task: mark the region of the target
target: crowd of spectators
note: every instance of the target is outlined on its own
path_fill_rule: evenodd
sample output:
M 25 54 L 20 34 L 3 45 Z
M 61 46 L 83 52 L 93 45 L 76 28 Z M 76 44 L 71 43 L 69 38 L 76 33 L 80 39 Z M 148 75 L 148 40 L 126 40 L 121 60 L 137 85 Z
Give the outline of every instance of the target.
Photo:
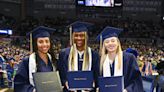
M 0 45 L 0 69 L 1 73 L 0 77 L 1 75 L 0 82 L 1 80 L 0 85 L 0 86 L 4 87 L 3 86 L 13 87 L 12 86 L 13 79 L 17 69 L 18 69 L 18 65 L 21 61 L 24 58 L 30 54 L 29 51 L 26 50 L 19 47 L 17 47 L 11 44 L 11 40 L 1 40 Z
M 151 21 L 136 20 L 128 18 L 124 19 L 110 19 L 102 21 L 94 22 L 96 21 L 87 21 L 94 24 L 95 25 L 92 30 L 93 31 L 89 31 L 89 35 L 96 36 L 97 36 L 105 26 L 111 26 L 121 28 L 125 29 L 124 30 L 121 35 L 121 37 L 134 38 L 150 38 L 155 39 L 161 37 L 163 37 L 163 33 L 162 33 L 164 29 L 163 27 L 164 23 L 162 22 L 154 22 L 150 20 Z M 69 32 L 67 26 L 71 23 L 77 20 L 73 19 L 69 19 L 57 17 L 58 18 L 53 18 L 47 17 L 38 19 L 33 17 L 27 17 L 23 20 L 17 20 L 11 17 L 5 16 L 1 14 L 0 15 L 0 28 L 10 28 L 14 30 L 14 35 L 24 36 L 34 28 L 40 25 L 49 27 L 54 28 L 55 28 L 58 30 L 54 33 L 61 36 L 69 35 Z M 85 19 L 84 21 L 86 21 Z

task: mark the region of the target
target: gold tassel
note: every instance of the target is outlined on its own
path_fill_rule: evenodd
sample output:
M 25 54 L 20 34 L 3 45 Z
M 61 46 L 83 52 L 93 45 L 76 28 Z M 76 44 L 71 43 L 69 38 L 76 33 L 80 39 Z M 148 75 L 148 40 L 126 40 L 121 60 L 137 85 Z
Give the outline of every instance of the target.
M 68 70 L 71 71 L 72 66 L 71 68 L 72 65 L 72 61 L 71 63 L 72 59 L 72 50 L 73 48 L 71 46 L 70 50 L 68 62 Z
M 72 26 L 69 27 L 70 35 L 70 45 L 71 47 L 73 43 L 72 42 Z
M 33 51 L 33 42 L 32 37 L 32 33 L 30 33 L 30 53 L 34 52 Z
M 102 50 L 102 43 L 103 45 L 102 41 L 103 43 L 102 39 L 103 41 L 102 37 L 102 33 L 100 36 L 100 44 L 99 53 L 100 57 L 102 53 L 101 54 Z

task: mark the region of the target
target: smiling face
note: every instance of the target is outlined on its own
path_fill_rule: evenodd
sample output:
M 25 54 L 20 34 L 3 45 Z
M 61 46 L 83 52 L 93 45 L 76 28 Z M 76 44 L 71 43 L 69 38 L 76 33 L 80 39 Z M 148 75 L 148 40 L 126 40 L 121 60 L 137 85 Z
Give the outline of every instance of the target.
M 77 48 L 84 48 L 85 42 L 85 32 L 74 32 L 74 43 L 76 44 Z
M 50 48 L 50 41 L 49 37 L 40 37 L 42 38 L 37 38 L 37 45 L 38 53 L 42 53 L 46 54 Z
M 104 45 L 107 51 L 107 52 L 111 53 L 115 52 L 116 54 L 119 44 L 119 42 L 117 37 L 111 37 L 104 40 Z

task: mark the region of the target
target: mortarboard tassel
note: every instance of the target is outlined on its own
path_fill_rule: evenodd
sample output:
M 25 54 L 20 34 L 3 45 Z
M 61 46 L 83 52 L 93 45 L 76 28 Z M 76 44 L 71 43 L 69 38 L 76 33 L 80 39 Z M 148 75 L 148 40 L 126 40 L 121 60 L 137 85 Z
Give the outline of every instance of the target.
M 100 57 L 102 53 L 101 54 L 102 48 L 102 43 L 103 45 L 102 40 L 103 40 L 102 37 L 102 33 L 100 36 L 100 44 L 99 53 Z
M 69 27 L 70 35 L 70 46 L 72 46 L 72 26 Z
M 32 37 L 32 33 L 30 33 L 30 53 L 34 52 L 33 51 L 33 42 Z

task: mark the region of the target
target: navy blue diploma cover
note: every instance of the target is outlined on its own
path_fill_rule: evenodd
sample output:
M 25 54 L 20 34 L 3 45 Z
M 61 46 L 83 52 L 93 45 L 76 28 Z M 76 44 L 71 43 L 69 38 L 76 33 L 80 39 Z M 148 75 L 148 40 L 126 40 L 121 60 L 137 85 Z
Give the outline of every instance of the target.
M 69 71 L 67 75 L 68 82 L 69 90 L 92 90 L 93 86 L 93 72 L 91 71 Z
M 34 82 L 35 86 L 37 92 L 63 92 L 62 89 L 60 81 L 60 78 L 58 72 L 35 72 L 37 73 L 33 73 Z
M 111 77 L 99 77 L 98 84 L 99 82 L 99 92 L 123 92 L 124 86 L 124 77 L 122 76 L 113 76 Z

